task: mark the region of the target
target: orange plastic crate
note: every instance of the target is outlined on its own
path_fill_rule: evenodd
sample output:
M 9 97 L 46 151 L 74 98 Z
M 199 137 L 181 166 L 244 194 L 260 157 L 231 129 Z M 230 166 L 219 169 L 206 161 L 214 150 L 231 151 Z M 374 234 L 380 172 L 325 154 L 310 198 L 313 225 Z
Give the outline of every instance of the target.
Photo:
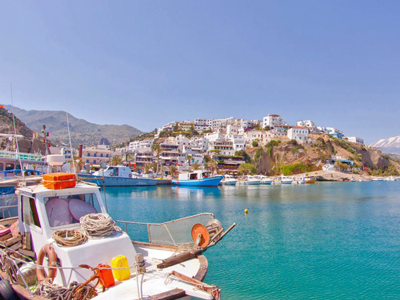
M 48 174 L 44 174 L 43 177 L 43 181 L 42 179 L 43 186 L 49 189 L 60 189 L 71 188 L 76 186 L 76 175 L 71 173 L 52 173 Z

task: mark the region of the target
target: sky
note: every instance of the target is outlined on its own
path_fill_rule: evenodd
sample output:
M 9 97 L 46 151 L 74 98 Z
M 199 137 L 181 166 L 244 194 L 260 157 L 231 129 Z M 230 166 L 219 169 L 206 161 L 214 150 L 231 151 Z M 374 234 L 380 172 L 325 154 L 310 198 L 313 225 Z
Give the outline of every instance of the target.
M 206 1 L 183 0 L 143 1 L 10 1 L 0 0 L 0 104 L 11 104 L 10 83 L 13 88 L 14 105 L 24 109 L 49 110 L 67 110 L 74 116 L 99 124 L 127 124 L 147 132 L 170 121 L 200 118 L 230 118 L 261 119 L 269 113 L 279 114 L 291 125 L 302 119 L 311 119 L 319 126 L 332 126 L 342 130 L 346 135 L 363 137 L 368 144 L 400 133 L 400 0 L 377 1 L 363 0 L 286 0 L 238 1 L 234 0 Z

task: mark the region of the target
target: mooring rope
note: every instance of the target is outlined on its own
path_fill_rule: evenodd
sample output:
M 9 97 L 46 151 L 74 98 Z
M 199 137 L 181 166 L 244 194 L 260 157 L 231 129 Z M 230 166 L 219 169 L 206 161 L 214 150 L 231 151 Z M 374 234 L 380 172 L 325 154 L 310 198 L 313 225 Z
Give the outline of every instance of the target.
M 71 230 L 58 230 L 54 232 L 52 236 L 58 246 L 71 247 L 77 246 L 82 244 L 87 241 L 87 237 L 85 233 L 84 233 L 80 230 L 73 229 Z
M 93 214 L 89 214 L 84 216 L 80 218 L 80 223 L 82 228 L 88 237 L 104 237 L 112 235 L 116 231 L 122 231 L 118 226 L 116 226 L 114 221 L 108 214 L 104 213 L 97 213 Z
M 83 286 L 79 286 L 78 282 L 72 282 L 68 288 L 56 284 L 46 283 L 43 282 L 38 284 L 35 290 L 35 294 L 42 296 L 45 298 L 53 300 L 85 300 L 94 298 L 97 294 L 96 290 L 88 284 Z

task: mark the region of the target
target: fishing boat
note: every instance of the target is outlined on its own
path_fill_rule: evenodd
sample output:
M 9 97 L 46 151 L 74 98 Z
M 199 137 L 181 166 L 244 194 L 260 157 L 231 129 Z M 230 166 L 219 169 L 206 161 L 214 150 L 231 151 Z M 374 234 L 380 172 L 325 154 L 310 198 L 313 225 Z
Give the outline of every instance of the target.
M 261 179 L 261 184 L 264 185 L 271 185 L 273 183 L 273 179 L 265 176 Z
M 211 173 L 209 172 L 204 171 L 200 170 L 196 170 L 192 172 L 182 173 L 180 173 L 178 179 L 173 179 L 172 182 L 173 185 L 181 186 L 208 187 L 215 187 L 219 185 L 223 178 L 224 177 L 220 175 L 216 176 L 211 176 Z
M 102 169 L 91 174 L 80 173 L 79 177 L 93 181 L 102 188 L 103 185 L 106 187 L 116 187 L 139 186 L 154 186 L 158 183 L 156 179 L 148 178 L 142 176 L 138 174 L 134 174 L 129 167 L 125 166 L 118 165 L 116 166 L 109 166 Z
M 233 186 L 231 185 L 236 185 L 237 181 L 238 180 L 231 175 L 224 175 L 224 177 L 221 182 L 222 185 L 228 185 Z
M 217 244 L 236 224 L 232 224 L 225 232 L 221 223 L 210 212 L 159 224 L 140 223 L 113 220 L 107 213 L 106 204 L 103 200 L 97 185 L 83 182 L 77 183 L 74 174 L 62 173 L 44 174 L 42 184 L 17 188 L 19 212 L 18 217 L 1 220 L 0 244 L 1 278 L 9 278 L 0 281 L 0 297 L 7 295 L 8 299 L 64 299 L 61 295 L 71 294 L 73 299 L 158 299 L 162 300 L 182 298 L 188 296 L 203 299 L 220 299 L 220 289 L 216 286 L 203 283 L 209 264 L 203 253 L 209 248 Z M 133 225 L 136 233 L 141 225 L 148 233 L 148 242 L 131 241 L 127 229 Z M 123 230 L 115 225 L 120 224 Z
M 279 182 L 280 180 L 281 184 L 291 184 L 293 183 L 293 179 L 289 177 L 282 175 L 279 178 Z
M 316 177 L 314 177 L 306 175 L 304 178 L 304 183 L 308 184 L 312 184 L 316 183 Z
M 245 176 L 241 178 L 241 180 L 237 183 L 240 185 L 259 185 L 261 183 L 261 179 L 251 175 L 245 175 Z

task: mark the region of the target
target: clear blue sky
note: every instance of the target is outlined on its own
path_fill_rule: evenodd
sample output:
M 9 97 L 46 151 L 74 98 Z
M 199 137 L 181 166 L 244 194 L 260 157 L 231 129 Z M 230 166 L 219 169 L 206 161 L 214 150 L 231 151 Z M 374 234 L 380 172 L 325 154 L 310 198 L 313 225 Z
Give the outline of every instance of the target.
M 143 130 L 150 130 L 172 120 L 231 117 L 258 119 L 269 113 L 280 113 L 288 123 L 294 123 L 300 119 L 312 119 L 319 125 L 337 127 L 349 135 L 364 137 L 367 142 L 400 134 L 400 1 L 339 0 L 215 1 L 67 1 L 0 1 L 0 103 L 10 103 L 9 83 L 13 84 L 15 105 L 24 109 L 53 110 L 65 110 L 65 98 L 69 103 L 69 111 L 77 117 L 101 124 L 128 124 Z

